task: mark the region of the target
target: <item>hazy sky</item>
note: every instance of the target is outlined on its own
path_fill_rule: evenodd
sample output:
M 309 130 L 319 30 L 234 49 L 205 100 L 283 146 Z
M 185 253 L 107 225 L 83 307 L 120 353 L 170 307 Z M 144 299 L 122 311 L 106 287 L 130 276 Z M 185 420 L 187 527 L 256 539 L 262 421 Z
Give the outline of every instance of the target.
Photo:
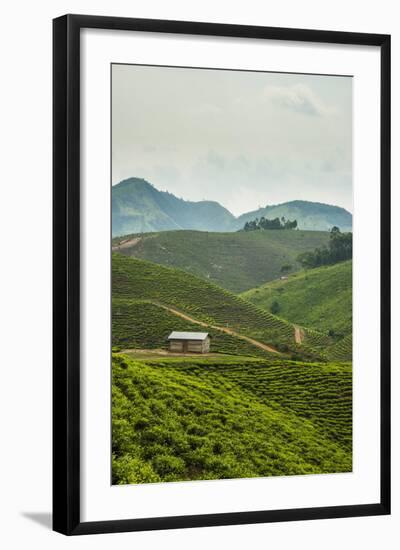
M 236 215 L 262 206 L 298 199 L 322 202 L 343 206 L 352 212 L 352 78 L 346 77 L 322 76 L 119 65 L 112 65 L 112 184 L 132 176 L 145 178 L 160 190 L 167 190 L 187 200 L 216 200 Z

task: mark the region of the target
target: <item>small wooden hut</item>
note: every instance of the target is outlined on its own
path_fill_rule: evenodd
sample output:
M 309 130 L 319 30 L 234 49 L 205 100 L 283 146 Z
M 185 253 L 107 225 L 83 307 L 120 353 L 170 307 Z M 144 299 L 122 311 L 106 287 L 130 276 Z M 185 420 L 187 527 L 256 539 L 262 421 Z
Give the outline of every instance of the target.
M 198 332 L 181 332 L 173 331 L 168 337 L 169 345 L 169 349 L 171 352 L 192 353 L 208 353 L 210 350 L 210 337 L 208 333 Z

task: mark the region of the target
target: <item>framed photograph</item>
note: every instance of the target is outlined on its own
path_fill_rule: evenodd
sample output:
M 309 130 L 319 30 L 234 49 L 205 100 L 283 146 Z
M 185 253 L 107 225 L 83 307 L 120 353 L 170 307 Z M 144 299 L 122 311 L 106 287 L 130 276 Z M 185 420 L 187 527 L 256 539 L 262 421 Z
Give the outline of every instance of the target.
M 68 535 L 390 514 L 390 37 L 386 35 L 189 22 L 68 15 L 54 21 L 54 530 Z

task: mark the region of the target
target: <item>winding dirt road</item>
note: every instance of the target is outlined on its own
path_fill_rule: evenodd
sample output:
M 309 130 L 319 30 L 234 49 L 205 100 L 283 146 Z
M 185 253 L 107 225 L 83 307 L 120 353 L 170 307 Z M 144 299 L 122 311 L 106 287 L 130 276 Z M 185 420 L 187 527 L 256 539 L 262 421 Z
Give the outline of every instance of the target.
M 294 326 L 294 332 L 295 342 L 300 345 L 302 344 L 303 336 L 303 332 L 301 328 L 295 325 Z
M 154 304 L 157 305 L 179 317 L 198 325 L 202 326 L 206 328 L 211 328 L 237 337 L 250 343 L 256 347 L 265 351 L 273 353 L 280 354 L 280 352 L 274 348 L 254 339 L 247 336 L 241 334 L 229 328 L 208 324 L 202 321 L 200 321 L 174 308 L 166 305 L 159 303 Z
M 142 237 L 135 237 L 135 238 L 124 240 L 120 242 L 120 243 L 113 246 L 112 247 L 112 251 L 117 251 L 135 246 L 140 242 L 141 238 Z

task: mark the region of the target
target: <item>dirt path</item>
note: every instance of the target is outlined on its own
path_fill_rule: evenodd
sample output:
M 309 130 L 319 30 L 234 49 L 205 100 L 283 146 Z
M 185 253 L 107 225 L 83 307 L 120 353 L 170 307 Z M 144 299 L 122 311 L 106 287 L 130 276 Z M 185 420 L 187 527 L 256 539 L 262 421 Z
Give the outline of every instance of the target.
M 168 350 L 162 349 L 143 349 L 129 348 L 127 349 L 121 349 L 118 353 L 130 355 L 134 355 L 136 359 L 142 357 L 145 359 L 162 356 L 160 357 L 194 357 L 198 358 L 200 353 L 186 353 L 178 352 L 174 353 Z M 200 357 L 221 357 L 221 354 L 212 352 L 210 353 L 202 353 Z
M 157 305 L 174 314 L 186 320 L 198 325 L 202 326 L 206 328 L 211 328 L 237 337 L 250 343 L 256 347 L 269 352 L 280 354 L 280 352 L 274 348 L 265 344 L 254 339 L 241 334 L 229 328 L 212 325 L 206 323 L 198 320 L 169 306 L 158 303 L 155 305 Z
M 295 325 L 294 326 L 294 332 L 295 342 L 300 345 L 302 344 L 303 336 L 303 332 L 301 328 Z
M 142 237 L 136 237 L 134 238 L 125 240 L 113 246 L 112 247 L 112 251 L 116 251 L 127 248 L 132 247 L 136 245 L 140 242 L 141 238 Z

